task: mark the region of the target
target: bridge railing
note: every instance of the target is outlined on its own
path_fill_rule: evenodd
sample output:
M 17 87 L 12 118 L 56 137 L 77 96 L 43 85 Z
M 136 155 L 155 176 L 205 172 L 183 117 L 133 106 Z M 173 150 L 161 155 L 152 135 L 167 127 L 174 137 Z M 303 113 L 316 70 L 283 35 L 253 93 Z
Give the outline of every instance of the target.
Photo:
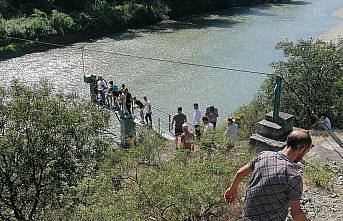
M 152 126 L 155 131 L 161 135 L 174 136 L 174 134 L 172 131 L 172 124 L 171 126 L 172 120 L 172 115 L 166 111 L 161 109 L 154 106 L 152 106 Z M 135 117 L 140 120 L 141 119 L 140 114 L 140 110 L 136 108 L 133 111 Z

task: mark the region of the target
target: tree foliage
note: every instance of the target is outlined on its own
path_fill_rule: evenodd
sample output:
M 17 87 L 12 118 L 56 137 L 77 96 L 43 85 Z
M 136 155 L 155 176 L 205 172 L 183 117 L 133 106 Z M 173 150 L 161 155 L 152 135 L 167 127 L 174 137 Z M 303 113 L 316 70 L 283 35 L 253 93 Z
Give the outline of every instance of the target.
M 334 127 L 343 129 L 343 116 L 342 118 L 343 107 L 343 39 L 337 43 L 326 43 L 321 41 L 307 40 L 301 40 L 296 43 L 286 41 L 278 43 L 277 48 L 282 50 L 286 59 L 272 64 L 275 70 L 275 75 L 281 75 L 284 79 L 282 86 L 281 105 L 281 111 L 295 115 L 295 126 L 310 129 L 317 120 L 313 114 L 319 115 L 326 114 L 332 121 Z M 247 106 L 239 108 L 234 114 L 240 123 L 240 127 L 245 135 L 250 136 L 254 131 L 254 126 L 257 121 L 264 118 L 264 113 L 273 110 L 273 99 L 275 84 L 275 76 L 271 76 L 266 81 L 251 103 Z
M 41 218 L 46 211 L 63 206 L 64 202 L 59 201 L 59 197 L 63 194 L 64 188 L 75 186 L 85 173 L 97 166 L 97 157 L 107 146 L 107 142 L 98 137 L 99 130 L 108 125 L 108 114 L 88 103 L 82 102 L 74 95 L 53 94 L 49 84 L 43 83 L 33 88 L 24 85 L 14 80 L 10 88 L 0 88 L 0 113 L 2 121 L 3 133 L 0 137 L 0 216 L 1 220 L 11 220 L 15 218 L 19 220 L 32 220 Z
M 296 115 L 296 121 L 298 125 L 308 128 L 312 125 L 314 119 L 308 111 L 311 110 L 318 115 L 325 112 L 333 121 L 335 126 L 339 128 L 343 128 L 343 118 L 341 114 L 343 111 L 343 97 L 341 84 L 343 77 L 343 40 L 336 44 L 332 43 L 327 43 L 320 41 L 308 41 L 302 40 L 295 44 L 291 42 L 282 42 L 277 45 L 277 49 L 282 49 L 287 60 L 286 62 L 282 61 L 274 63 L 275 73 L 282 76 L 290 85 L 284 84 L 282 98 L 282 110 Z M 298 93 L 306 104 L 306 106 L 296 97 L 291 88 Z
M 181 151 L 174 153 L 170 152 L 168 143 L 151 131 L 143 130 L 143 138 L 139 140 L 139 145 L 128 149 L 117 149 L 113 152 L 108 152 L 107 163 L 106 161 L 97 175 L 88 177 L 77 188 L 77 194 L 73 194 L 70 207 L 57 211 L 49 215 L 58 219 L 79 220 L 166 220 L 174 221 L 189 220 L 199 221 L 204 220 L 236 220 L 241 213 L 240 206 L 236 204 L 229 206 L 223 200 L 223 192 L 229 184 L 229 180 L 239 167 L 247 163 L 253 157 L 247 152 L 247 148 L 238 147 L 228 155 L 219 150 L 213 150 L 210 155 L 206 150 L 200 150 L 196 152 Z
M 68 42 L 82 38 L 94 37 L 125 30 L 125 29 L 143 26 L 169 17 L 176 18 L 192 14 L 201 13 L 213 10 L 224 9 L 234 6 L 241 6 L 276 1 L 264 0 L 260 1 L 252 0 L 236 1 L 238 0 L 214 0 L 216 1 L 204 0 L 198 1 L 192 0 L 182 1 L 142 0 L 70 0 L 42 0 L 38 1 L 30 0 L 4 0 L 0 2 L 0 35 L 22 38 L 33 40 L 43 40 L 53 42 Z M 12 52 L 26 48 L 23 42 L 10 39 L 1 39 L 0 44 L 0 52 L 5 50 L 4 54 Z

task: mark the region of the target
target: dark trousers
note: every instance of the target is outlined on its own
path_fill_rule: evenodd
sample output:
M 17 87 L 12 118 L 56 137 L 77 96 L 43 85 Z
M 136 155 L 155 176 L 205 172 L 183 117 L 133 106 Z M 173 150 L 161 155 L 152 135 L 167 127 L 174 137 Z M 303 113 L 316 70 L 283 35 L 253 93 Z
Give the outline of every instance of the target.
M 131 114 L 131 103 L 126 103 L 126 108 L 129 114 Z
M 148 125 L 149 121 L 150 120 L 151 125 L 152 123 L 152 113 L 147 113 L 146 112 L 145 119 Z
M 213 129 L 217 128 L 216 127 L 216 123 L 218 122 L 214 121 L 210 123 L 214 124 L 213 125 Z
M 199 139 L 200 139 L 201 136 L 200 125 L 194 125 L 196 138 Z

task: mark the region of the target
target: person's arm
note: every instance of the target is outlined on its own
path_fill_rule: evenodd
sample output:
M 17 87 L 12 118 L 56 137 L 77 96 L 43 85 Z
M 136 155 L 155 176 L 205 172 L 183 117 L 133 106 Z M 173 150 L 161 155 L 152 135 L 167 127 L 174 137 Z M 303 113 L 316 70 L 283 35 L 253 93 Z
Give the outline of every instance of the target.
M 223 135 L 223 139 L 225 142 L 227 138 L 228 128 L 227 128 L 224 133 Z
M 174 117 L 173 117 L 171 125 L 171 128 L 172 130 L 175 122 Z
M 185 145 L 185 136 L 181 135 L 181 144 Z
M 306 221 L 308 220 L 305 213 L 301 208 L 300 204 L 300 200 L 290 200 L 289 203 L 289 205 L 291 209 L 291 215 L 294 220 L 295 221 Z
M 194 151 L 194 146 L 193 141 L 194 143 L 195 137 L 193 133 L 192 134 L 192 141 L 191 150 Z
M 238 170 L 235 175 L 232 183 L 230 187 L 225 191 L 224 196 L 225 201 L 229 203 L 232 203 L 236 198 L 237 191 L 240 183 L 244 178 L 246 176 L 253 171 L 250 165 L 248 164 Z

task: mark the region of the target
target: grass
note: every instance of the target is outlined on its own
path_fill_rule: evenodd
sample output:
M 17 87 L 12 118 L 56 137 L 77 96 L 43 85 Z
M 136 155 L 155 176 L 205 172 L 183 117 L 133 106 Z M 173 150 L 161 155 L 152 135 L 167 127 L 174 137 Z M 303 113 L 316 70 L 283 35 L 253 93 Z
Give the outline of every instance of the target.
M 330 166 L 328 165 L 319 163 L 318 161 L 313 158 L 308 158 L 310 159 L 307 159 L 306 163 L 303 169 L 304 172 L 305 182 L 307 184 L 310 186 L 314 186 L 323 189 L 328 189 L 328 190 L 332 189 L 334 184 L 333 180 L 334 172 Z

